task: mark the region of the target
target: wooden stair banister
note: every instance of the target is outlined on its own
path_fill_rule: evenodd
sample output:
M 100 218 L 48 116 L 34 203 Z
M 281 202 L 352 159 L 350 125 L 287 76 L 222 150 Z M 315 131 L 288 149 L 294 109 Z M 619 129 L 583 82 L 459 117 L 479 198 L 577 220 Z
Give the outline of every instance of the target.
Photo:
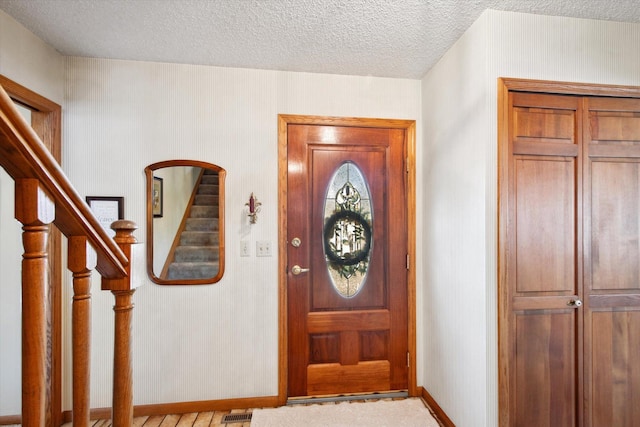
M 73 390 L 72 395 L 73 401 L 72 408 L 74 426 L 88 426 L 90 419 L 90 355 L 91 333 L 91 271 L 96 267 L 96 252 L 89 244 L 86 236 L 70 236 L 68 240 L 68 268 L 73 274 L 72 329 Z
M 22 269 L 23 306 L 22 311 L 23 335 L 22 368 L 22 425 L 26 427 L 46 426 L 45 402 L 47 349 L 46 289 L 48 281 L 47 241 L 52 223 L 68 238 L 68 268 L 73 274 L 74 295 L 73 300 L 73 418 L 74 426 L 89 426 L 89 416 L 90 304 L 90 274 L 94 267 L 102 277 L 102 290 L 112 290 L 116 299 L 116 347 L 114 351 L 114 397 L 118 395 L 118 409 L 114 400 L 114 414 L 132 413 L 131 352 L 131 317 L 133 286 L 130 275 L 131 244 L 136 239 L 131 235 L 136 226 L 131 222 L 121 226 L 120 237 L 114 240 L 107 234 L 82 198 L 78 194 L 54 158 L 31 127 L 20 114 L 2 86 L 0 84 L 0 165 L 16 182 L 16 217 L 23 225 L 23 241 L 24 251 Z M 131 424 L 113 422 L 117 427 Z M 126 381 L 115 380 L 126 375 Z M 126 312 L 123 320 L 119 310 Z
M 111 291 L 115 297 L 116 302 L 113 308 L 115 316 L 114 343 L 114 363 L 112 413 L 112 427 L 128 427 L 133 425 L 133 384 L 131 331 L 132 327 L 132 315 L 133 305 L 132 298 L 135 291 L 136 283 L 132 283 L 131 264 L 127 268 L 128 275 L 120 279 L 112 279 L 102 278 L 102 289 Z M 114 239 L 129 259 L 131 259 L 132 245 L 137 242 L 132 232 L 138 228 L 134 222 L 125 220 L 114 221 L 110 227 L 116 231 Z
M 128 263 L 128 259 L 113 240 L 102 227 L 87 205 L 77 192 L 53 157 L 42 143 L 36 133 L 20 114 L 5 91 L 0 86 L 0 164 L 14 180 L 22 178 L 34 178 L 39 180 L 55 202 L 55 226 L 66 236 L 86 236 L 97 253 L 97 270 L 104 278 L 120 278 L 126 275 L 125 267 Z
M 23 225 L 23 240 L 24 252 L 22 264 L 22 397 L 23 418 L 22 425 L 29 426 L 44 425 L 45 414 L 45 397 L 47 347 L 46 310 L 48 274 L 47 252 L 46 251 L 50 225 L 54 217 L 54 203 L 43 190 L 37 179 L 16 179 L 16 192 L 15 216 Z

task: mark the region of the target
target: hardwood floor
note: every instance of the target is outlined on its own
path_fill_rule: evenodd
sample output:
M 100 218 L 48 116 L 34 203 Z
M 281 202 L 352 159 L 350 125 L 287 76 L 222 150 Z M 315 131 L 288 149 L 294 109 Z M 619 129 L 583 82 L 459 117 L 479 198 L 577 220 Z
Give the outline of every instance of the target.
M 250 422 L 239 423 L 239 422 L 222 423 L 223 415 L 232 414 L 240 414 L 253 411 L 253 409 L 244 409 L 240 410 L 222 411 L 196 413 L 177 415 L 165 415 L 145 417 L 138 417 L 134 419 L 133 427 L 188 427 L 192 426 L 197 427 L 250 427 Z M 110 427 L 112 423 L 108 420 L 100 420 L 94 422 L 91 427 Z M 430 412 L 442 427 L 444 425 L 437 417 L 430 407 L 423 401 Z M 338 402 L 327 402 L 320 404 L 332 405 Z M 66 423 L 63 427 L 71 427 L 71 423 Z M 362 400 L 354 400 L 349 403 L 360 402 Z M 380 399 L 383 400 L 397 400 L 395 399 Z M 369 399 L 374 401 L 377 399 Z
M 230 414 L 242 414 L 253 411 L 253 409 L 234 409 L 234 410 L 191 413 L 147 416 L 135 417 L 133 427 L 250 427 L 251 422 L 231 422 L 223 423 L 223 416 Z M 112 427 L 111 420 L 103 419 L 101 420 L 92 420 L 89 427 Z M 441 426 L 445 425 L 439 420 L 431 408 L 425 402 L 425 405 Z M 69 422 L 62 425 L 62 427 L 72 427 L 72 423 Z M 20 425 L 5 425 L 4 427 L 20 427 Z M 328 402 L 320 404 L 336 404 L 336 402 Z M 354 400 L 353 402 L 357 402 L 361 400 Z M 385 401 L 390 399 L 381 399 Z
M 223 417 L 228 414 L 240 414 L 253 411 L 251 409 L 243 409 L 239 410 L 191 413 L 134 417 L 133 427 L 250 427 L 251 422 L 239 422 L 223 423 Z M 92 420 L 89 427 L 112 427 L 111 420 L 103 420 Z M 69 422 L 62 425 L 62 427 L 71 427 L 73 423 Z M 19 423 L 14 425 L 6 425 L 2 427 L 20 427 Z
M 224 415 L 230 414 L 251 412 L 251 409 L 245 410 L 221 411 L 181 414 L 165 415 L 135 417 L 133 427 L 226 427 L 250 427 L 251 422 L 239 423 L 235 422 L 231 423 L 222 423 Z M 90 427 L 111 427 L 111 420 L 94 420 Z M 62 427 L 71 427 L 73 423 L 66 423 Z

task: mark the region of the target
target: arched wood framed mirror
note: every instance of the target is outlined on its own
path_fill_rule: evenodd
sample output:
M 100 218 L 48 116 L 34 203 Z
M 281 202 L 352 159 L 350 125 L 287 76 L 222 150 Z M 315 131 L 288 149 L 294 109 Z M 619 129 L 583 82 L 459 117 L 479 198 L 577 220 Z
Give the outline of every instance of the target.
M 199 161 L 187 160 L 170 160 L 151 164 L 145 168 L 146 180 L 147 226 L 147 266 L 148 274 L 152 281 L 161 285 L 194 285 L 215 283 L 222 278 L 224 271 L 224 183 L 226 171 L 217 165 Z

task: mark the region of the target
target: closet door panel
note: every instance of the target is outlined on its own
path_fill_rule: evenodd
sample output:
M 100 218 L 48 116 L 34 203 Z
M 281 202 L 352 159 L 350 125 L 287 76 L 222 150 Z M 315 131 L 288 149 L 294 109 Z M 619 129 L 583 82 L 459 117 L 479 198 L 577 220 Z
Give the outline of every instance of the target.
M 580 347 L 579 311 L 568 303 L 579 299 L 580 286 L 579 271 L 580 224 L 578 220 L 580 163 L 579 156 L 579 98 L 566 96 L 542 95 L 515 93 L 511 99 L 509 128 L 508 221 L 507 279 L 508 293 L 508 317 L 502 327 L 508 328 L 508 353 L 503 361 L 508 368 L 509 384 L 509 413 L 507 426 L 577 426 Z
M 640 369 L 638 369 L 638 355 L 640 351 L 640 311 L 617 311 L 613 310 L 592 313 L 592 342 L 594 350 L 592 366 L 593 378 L 590 388 L 593 401 L 592 413 L 593 417 L 593 426 L 637 426 L 640 419 L 640 388 Z
M 606 426 L 632 427 L 640 425 L 640 359 L 640 99 L 588 98 L 584 102 L 584 132 L 585 232 L 584 257 L 585 295 L 585 426 Z
M 621 161 L 593 161 L 591 168 L 591 255 L 592 289 L 597 290 L 611 290 L 640 289 L 640 234 L 640 163 L 619 160 Z
M 575 385 L 577 372 L 574 368 L 576 357 L 574 311 L 569 309 L 552 312 L 542 311 L 532 314 L 520 312 L 516 316 L 516 338 L 518 343 L 516 353 L 516 383 L 515 426 L 573 426 L 576 422 L 575 402 L 577 397 Z
M 585 88 L 576 95 L 568 95 L 565 85 L 557 86 L 559 94 L 542 84 L 516 81 L 508 83 L 521 88 L 500 91 L 499 132 L 500 235 L 499 239 L 500 427 L 521 426 L 640 427 L 640 90 L 636 88 Z M 539 92 L 523 92 L 534 85 Z
M 516 158 L 516 221 L 518 225 L 516 232 L 516 260 L 517 266 L 516 279 L 517 293 L 538 292 L 544 294 L 563 292 L 575 293 L 575 158 Z

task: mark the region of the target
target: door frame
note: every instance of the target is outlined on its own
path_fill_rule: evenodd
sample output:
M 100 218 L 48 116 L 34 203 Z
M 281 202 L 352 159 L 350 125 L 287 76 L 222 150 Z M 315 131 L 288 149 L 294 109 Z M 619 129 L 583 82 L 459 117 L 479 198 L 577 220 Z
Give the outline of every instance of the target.
M 295 115 L 279 114 L 278 119 L 278 239 L 278 285 L 279 289 L 278 306 L 278 328 L 279 342 L 278 351 L 279 355 L 278 366 L 278 405 L 286 404 L 288 396 L 288 342 L 287 283 L 287 208 L 288 178 L 288 124 L 322 125 L 356 127 L 393 128 L 405 130 L 407 183 L 407 252 L 410 260 L 407 279 L 408 350 L 409 354 L 408 390 L 409 396 L 419 396 L 416 384 L 416 270 L 415 266 L 416 254 L 416 212 L 415 169 L 416 129 L 415 120 L 342 117 Z
M 46 393 L 49 409 L 50 420 L 54 426 L 62 424 L 62 316 L 61 312 L 62 302 L 62 276 L 61 253 L 62 241 L 61 234 L 56 227 L 51 227 L 49 235 L 49 284 L 51 295 L 51 306 L 47 308 L 51 311 L 50 350 L 51 358 L 49 368 L 49 387 Z M 0 74 L 0 83 L 11 99 L 31 110 L 31 126 L 57 162 L 61 164 L 61 121 L 62 109 L 60 105 Z
M 498 253 L 498 295 L 498 406 L 499 426 L 509 426 L 509 397 L 511 393 L 508 374 L 510 369 L 508 333 L 510 325 L 509 301 L 506 264 L 508 243 L 508 226 L 507 221 L 509 209 L 507 188 L 508 187 L 509 139 L 508 127 L 509 99 L 509 92 L 524 92 L 582 96 L 605 96 L 623 98 L 640 98 L 640 87 L 634 86 L 608 85 L 551 81 L 507 78 L 498 78 L 498 106 L 497 110 L 498 166 L 498 243 L 497 247 Z M 579 404 L 581 409 L 583 400 L 580 398 Z

